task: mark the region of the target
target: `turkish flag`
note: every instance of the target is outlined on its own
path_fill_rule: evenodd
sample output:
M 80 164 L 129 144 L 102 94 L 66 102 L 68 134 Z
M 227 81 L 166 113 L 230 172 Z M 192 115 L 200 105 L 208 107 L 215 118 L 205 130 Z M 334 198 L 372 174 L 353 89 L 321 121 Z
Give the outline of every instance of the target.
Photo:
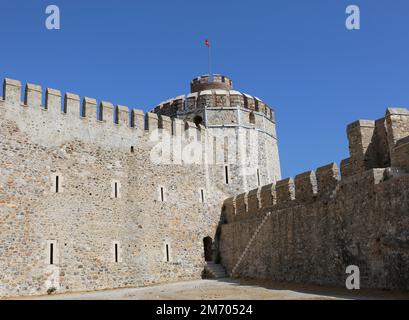
M 208 47 L 210 47 L 210 43 L 208 39 L 205 40 L 205 45 Z

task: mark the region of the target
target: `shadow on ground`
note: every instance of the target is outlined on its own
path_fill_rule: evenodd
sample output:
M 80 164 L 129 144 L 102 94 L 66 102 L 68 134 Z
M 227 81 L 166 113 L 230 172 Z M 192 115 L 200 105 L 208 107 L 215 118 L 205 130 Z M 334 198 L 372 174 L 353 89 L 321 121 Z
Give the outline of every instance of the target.
M 330 299 L 342 299 L 365 300 L 409 300 L 409 292 L 399 292 L 387 290 L 370 289 L 350 290 L 345 288 L 331 287 L 325 287 L 317 285 L 308 285 L 292 283 L 279 282 L 268 280 L 246 279 L 237 279 L 226 278 L 214 280 L 222 283 L 226 283 L 243 288 L 247 287 L 254 288 L 262 288 L 278 292 L 282 291 L 284 296 L 288 291 L 309 295 L 318 296 L 323 299 L 327 298 Z

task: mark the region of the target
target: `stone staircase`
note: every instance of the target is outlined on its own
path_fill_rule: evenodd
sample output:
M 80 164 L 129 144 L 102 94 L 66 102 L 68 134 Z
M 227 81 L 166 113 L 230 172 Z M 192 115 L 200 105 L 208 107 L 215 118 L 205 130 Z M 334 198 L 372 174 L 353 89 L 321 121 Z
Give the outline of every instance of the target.
M 205 269 L 207 277 L 210 278 L 215 279 L 228 278 L 228 275 L 226 271 L 222 265 L 220 264 L 216 264 L 213 262 L 206 262 Z
M 250 240 L 247 244 L 244 250 L 239 258 L 230 275 L 232 277 L 234 277 L 234 275 L 239 266 L 246 255 L 251 248 L 252 244 L 255 240 L 257 236 L 268 219 L 271 215 L 271 212 L 268 212 L 265 216 L 260 224 L 255 231 Z

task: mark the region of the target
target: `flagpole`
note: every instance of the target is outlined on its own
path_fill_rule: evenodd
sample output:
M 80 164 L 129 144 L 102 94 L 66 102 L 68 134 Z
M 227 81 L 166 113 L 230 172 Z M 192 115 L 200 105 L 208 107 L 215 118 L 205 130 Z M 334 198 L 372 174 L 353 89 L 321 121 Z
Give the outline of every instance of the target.
M 211 45 L 209 39 L 206 39 L 205 42 L 205 44 L 208 48 L 208 68 L 209 76 L 209 80 L 212 80 L 213 76 L 212 78 L 211 63 Z
M 211 65 L 211 48 L 209 44 L 208 49 L 208 56 L 209 70 L 209 74 L 210 80 L 212 80 Z

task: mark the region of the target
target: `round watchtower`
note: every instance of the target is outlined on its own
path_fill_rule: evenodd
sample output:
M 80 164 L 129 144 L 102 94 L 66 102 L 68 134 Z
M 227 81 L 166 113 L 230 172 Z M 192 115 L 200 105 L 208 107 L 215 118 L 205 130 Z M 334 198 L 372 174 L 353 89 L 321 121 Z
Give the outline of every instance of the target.
M 201 117 L 205 126 L 222 124 L 217 116 L 213 117 L 211 115 L 214 110 L 218 114 L 226 113 L 229 108 L 232 114 L 224 120 L 226 125 L 240 124 L 253 126 L 261 130 L 269 130 L 268 125 L 265 129 L 265 120 L 274 123 L 275 121 L 273 109 L 257 97 L 237 90 L 233 90 L 233 81 L 228 77 L 216 74 L 211 77 L 208 75 L 201 76 L 193 79 L 190 84 L 191 92 L 186 95 L 181 95 L 163 102 L 156 106 L 151 112 L 171 117 L 175 117 L 192 121 L 196 118 Z M 237 112 L 233 112 L 233 109 L 241 109 L 244 113 L 241 118 L 238 117 Z M 206 118 L 204 113 L 207 113 Z
M 225 146 L 225 150 L 236 148 L 233 144 L 240 140 L 243 135 L 246 137 L 242 144 L 246 143 L 248 154 L 250 147 L 256 146 L 257 155 L 248 155 L 258 160 L 257 173 L 249 176 L 243 171 L 239 163 L 230 163 L 228 168 L 222 165 L 221 169 L 224 175 L 228 169 L 232 178 L 229 182 L 229 188 L 232 194 L 237 191 L 246 190 L 277 181 L 281 179 L 274 111 L 258 97 L 233 89 L 233 81 L 228 77 L 216 74 L 211 77 L 206 75 L 195 78 L 190 82 L 190 93 L 186 95 L 181 95 L 158 104 L 152 111 L 160 116 L 167 116 L 193 122 L 197 125 L 202 125 L 206 128 L 206 132 L 215 139 L 226 141 L 232 146 Z

